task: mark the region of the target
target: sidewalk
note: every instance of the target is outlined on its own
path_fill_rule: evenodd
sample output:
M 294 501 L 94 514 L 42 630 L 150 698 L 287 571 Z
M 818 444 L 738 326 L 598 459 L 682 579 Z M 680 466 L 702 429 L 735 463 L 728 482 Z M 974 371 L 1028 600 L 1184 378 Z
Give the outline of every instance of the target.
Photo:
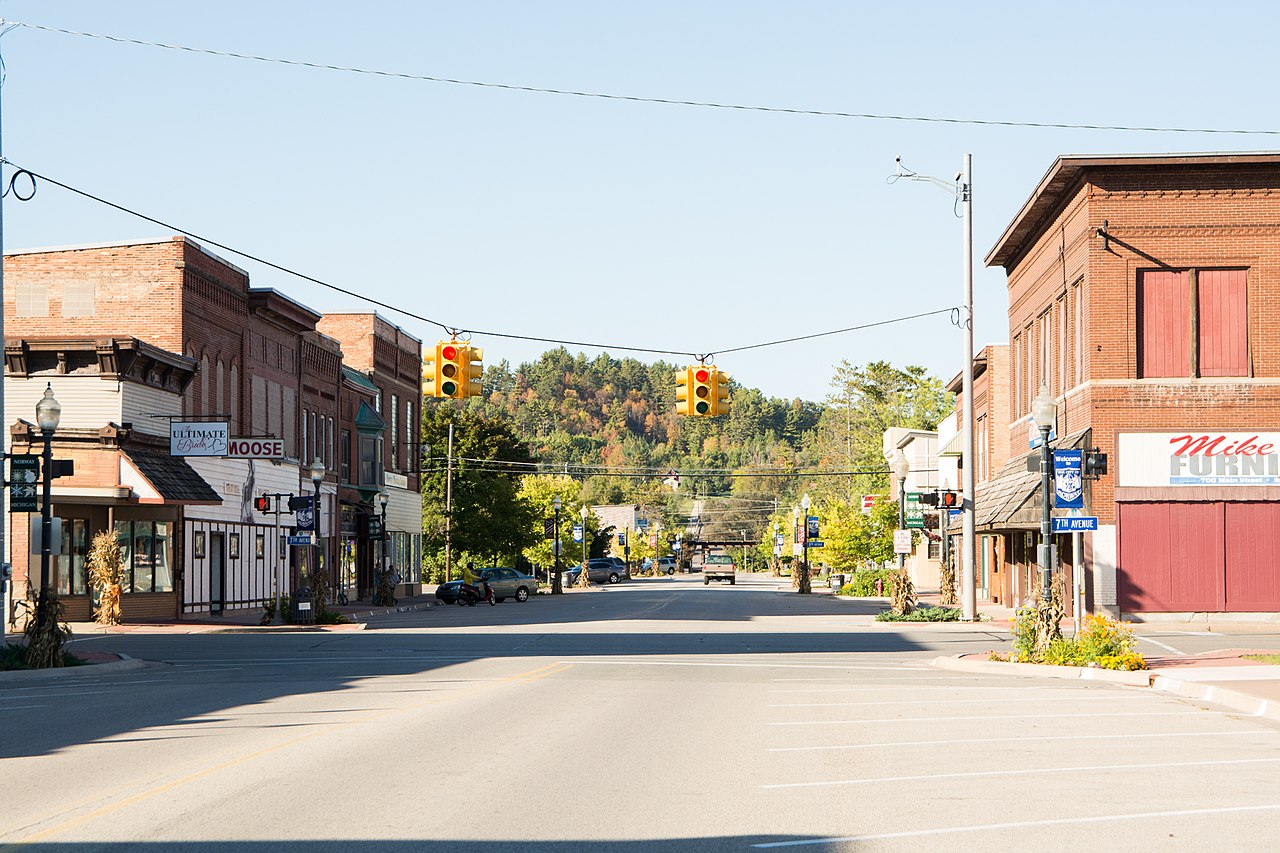
M 425 610 L 443 605 L 434 597 L 434 587 L 431 592 L 399 599 L 394 607 L 375 607 L 368 602 L 351 602 L 347 605 L 330 605 L 329 609 L 337 612 L 347 619 L 347 623 L 332 625 L 281 624 L 264 626 L 260 624 L 263 611 L 258 607 L 223 611 L 223 615 L 194 614 L 188 618 L 151 621 L 129 621 L 117 626 L 105 626 L 90 622 L 70 622 L 74 637 L 118 633 L 172 633 L 265 632 L 343 631 L 363 630 L 368 620 L 373 617 Z

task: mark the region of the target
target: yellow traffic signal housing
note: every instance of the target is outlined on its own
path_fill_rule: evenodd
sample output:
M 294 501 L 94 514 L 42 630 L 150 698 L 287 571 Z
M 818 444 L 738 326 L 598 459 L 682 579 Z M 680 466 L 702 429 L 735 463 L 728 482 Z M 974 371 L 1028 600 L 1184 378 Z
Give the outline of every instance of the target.
M 712 384 L 713 368 L 701 365 L 691 369 L 691 393 L 690 400 L 692 407 L 691 415 L 703 417 L 710 417 L 714 415 L 714 398 Z
M 464 364 L 462 396 L 478 396 L 482 395 L 483 355 L 483 350 L 463 344 L 461 356 Z
M 437 343 L 433 356 L 429 354 L 426 359 L 427 367 L 424 378 L 424 394 L 436 398 L 456 398 L 464 396 L 466 377 L 464 369 L 464 349 L 470 348 L 456 341 Z
M 713 366 L 711 370 L 711 399 L 712 403 L 710 415 L 715 416 L 729 415 L 730 405 L 729 377 Z
M 680 415 L 691 415 L 690 400 L 691 388 L 693 384 L 692 379 L 693 368 L 686 368 L 675 372 L 676 386 L 676 413 Z

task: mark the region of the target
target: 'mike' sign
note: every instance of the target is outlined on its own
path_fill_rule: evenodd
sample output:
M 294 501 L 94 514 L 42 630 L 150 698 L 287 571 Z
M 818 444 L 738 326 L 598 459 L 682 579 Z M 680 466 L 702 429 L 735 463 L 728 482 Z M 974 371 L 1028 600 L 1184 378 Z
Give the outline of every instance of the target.
M 1123 433 L 1118 436 L 1118 487 L 1173 487 L 1194 486 L 1231 487 L 1280 485 L 1280 433 L 1196 431 L 1159 433 Z

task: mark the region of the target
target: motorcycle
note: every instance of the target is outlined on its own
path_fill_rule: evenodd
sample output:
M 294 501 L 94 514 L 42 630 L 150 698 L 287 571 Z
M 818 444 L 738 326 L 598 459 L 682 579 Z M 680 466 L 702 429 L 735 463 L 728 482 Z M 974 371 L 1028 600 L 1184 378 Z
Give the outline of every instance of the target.
M 496 606 L 496 598 L 490 585 L 482 577 L 477 587 L 463 582 L 459 588 L 459 592 L 456 602 L 459 606 L 474 606 L 481 601 L 486 601 L 492 606 Z

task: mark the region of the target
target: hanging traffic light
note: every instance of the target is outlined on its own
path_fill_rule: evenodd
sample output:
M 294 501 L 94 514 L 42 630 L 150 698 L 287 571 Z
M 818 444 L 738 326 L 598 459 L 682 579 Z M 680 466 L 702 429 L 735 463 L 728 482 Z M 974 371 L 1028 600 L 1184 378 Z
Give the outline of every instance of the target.
M 688 368 L 675 371 L 676 387 L 676 414 L 687 416 L 691 414 L 690 401 L 691 388 L 693 384 L 692 379 L 693 370 Z
M 713 416 L 714 400 L 712 385 L 712 369 L 703 365 L 692 369 L 691 397 L 692 409 L 692 414 L 703 417 Z
M 456 341 L 438 342 L 434 352 L 427 355 L 425 359 L 427 365 L 424 374 L 424 395 L 437 398 L 456 398 L 462 396 L 461 391 L 465 377 L 461 358 L 464 345 Z
M 711 386 L 712 390 L 711 399 L 711 416 L 717 416 L 728 415 L 730 410 L 730 403 L 729 380 L 728 376 L 714 366 L 711 367 Z

